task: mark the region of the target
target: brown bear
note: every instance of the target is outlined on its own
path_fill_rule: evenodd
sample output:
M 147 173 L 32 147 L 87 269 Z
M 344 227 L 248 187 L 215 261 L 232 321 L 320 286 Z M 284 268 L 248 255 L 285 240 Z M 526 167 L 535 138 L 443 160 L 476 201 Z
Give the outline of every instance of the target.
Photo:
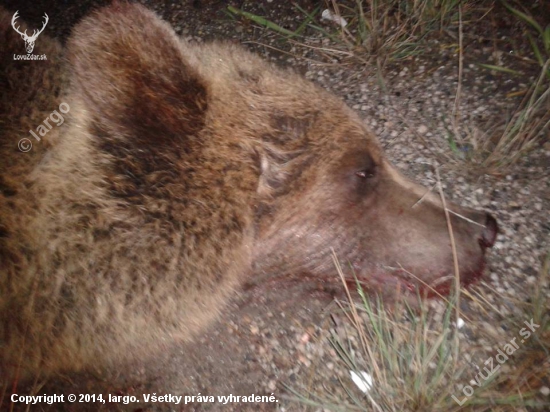
M 403 178 L 386 160 L 374 135 L 342 101 L 290 71 L 278 68 L 237 46 L 229 43 L 189 44 L 177 37 L 171 27 L 142 6 L 118 3 L 93 13 L 76 26 L 64 51 L 44 34 L 37 39 L 34 53 L 47 55 L 47 60 L 18 60 L 15 56 L 24 52 L 24 42 L 11 26 L 13 14 L 2 12 L 0 22 L 0 127 L 0 376 L 26 376 L 106 366 L 147 353 L 160 341 L 188 340 L 213 320 L 231 295 L 245 282 L 300 276 L 304 282 L 338 282 L 331 252 L 352 267 L 357 278 L 375 292 L 385 295 L 400 289 L 406 293 L 447 290 L 453 278 L 453 256 L 445 214 L 440 199 L 427 191 Z M 485 248 L 493 245 L 498 227 L 492 216 L 449 204 L 461 279 L 465 285 L 481 275 Z

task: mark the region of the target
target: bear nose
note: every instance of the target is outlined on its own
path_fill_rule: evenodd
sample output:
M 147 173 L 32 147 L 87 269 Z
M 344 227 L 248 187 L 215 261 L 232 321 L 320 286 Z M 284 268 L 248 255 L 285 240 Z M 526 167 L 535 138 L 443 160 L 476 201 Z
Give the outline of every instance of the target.
M 479 241 L 482 247 L 491 247 L 494 245 L 498 231 L 498 225 L 496 219 L 491 215 L 487 213 L 486 215 L 485 226 L 482 232 L 481 237 Z

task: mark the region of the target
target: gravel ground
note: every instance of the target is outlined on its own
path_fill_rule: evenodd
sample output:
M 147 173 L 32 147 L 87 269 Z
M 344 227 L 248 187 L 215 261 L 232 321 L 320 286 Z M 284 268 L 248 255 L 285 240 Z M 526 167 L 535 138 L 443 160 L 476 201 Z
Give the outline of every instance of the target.
M 267 285 L 245 289 L 234 300 L 211 330 L 192 344 L 175 348 L 168 343 L 153 361 L 138 365 L 129 372 L 121 369 L 108 376 L 79 375 L 46 382 L 39 393 L 104 393 L 139 396 L 143 393 L 190 395 L 274 395 L 279 402 L 248 406 L 244 404 L 194 403 L 186 406 L 163 404 L 123 404 L 104 406 L 100 410 L 155 411 L 189 411 L 306 410 L 302 406 L 288 400 L 289 387 L 302 391 L 342 393 L 340 379 L 350 385 L 348 372 L 326 339 L 339 316 L 329 316 L 338 308 L 330 301 L 333 291 L 319 290 L 309 285 Z M 339 96 L 360 113 L 384 146 L 388 156 L 403 173 L 429 188 L 436 183 L 433 164 L 441 154 L 450 153 L 447 138 L 457 85 L 457 48 L 447 48 L 436 39 L 430 45 L 430 51 L 420 58 L 391 65 L 384 71 L 384 88 L 373 66 L 351 61 L 327 64 L 327 58 L 309 48 L 280 42 L 277 36 L 243 20 L 233 21 L 222 12 L 224 1 L 169 2 L 154 3 L 153 8 L 173 25 L 180 34 L 192 41 L 220 38 L 241 42 L 278 64 L 294 66 L 308 78 Z M 448 162 L 439 165 L 445 196 L 461 204 L 490 211 L 500 221 L 500 237 L 490 253 L 486 275 L 475 287 L 496 309 L 486 312 L 466 301 L 462 309 L 470 320 L 461 336 L 466 362 L 476 358 L 486 359 L 497 344 L 514 336 L 506 326 L 506 318 L 520 310 L 521 303 L 531 300 L 541 269 L 542 257 L 549 251 L 550 169 L 550 144 L 547 140 L 512 169 L 498 176 L 482 175 L 465 162 Z M 506 96 L 511 92 L 524 89 L 528 79 L 514 80 L 479 68 L 473 64 L 493 53 L 481 42 L 472 42 L 466 50 L 459 123 L 464 130 L 472 125 L 501 120 L 518 102 Z M 85 1 L 78 5 L 40 1 L 28 3 L 29 9 L 50 11 L 51 30 L 63 40 L 76 20 L 100 2 Z M 234 2 L 235 6 L 266 16 L 286 27 L 295 27 L 303 19 L 288 2 L 265 1 L 261 2 Z M 550 403 L 550 380 L 547 374 L 534 386 L 540 399 Z M 307 39 L 309 46 L 334 46 L 317 37 Z M 23 10 L 27 2 L 5 2 L 7 8 Z M 98 410 L 76 404 L 66 410 Z M 319 2 L 301 1 L 303 7 L 310 10 Z M 438 302 L 431 302 L 437 313 L 442 307 Z

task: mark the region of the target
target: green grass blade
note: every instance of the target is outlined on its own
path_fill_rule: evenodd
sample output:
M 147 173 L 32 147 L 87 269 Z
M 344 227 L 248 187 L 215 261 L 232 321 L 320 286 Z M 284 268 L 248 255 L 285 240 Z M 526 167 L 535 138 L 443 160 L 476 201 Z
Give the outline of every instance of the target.
M 284 28 L 264 18 L 245 11 L 243 11 L 232 6 L 228 6 L 228 10 L 232 13 L 237 14 L 235 15 L 240 15 L 250 20 L 267 28 L 288 36 L 293 37 L 297 35 L 297 33 Z
M 301 24 L 295 32 L 297 35 L 302 33 L 311 21 L 313 21 L 315 17 L 318 13 L 320 9 L 320 7 L 315 8 L 313 12 L 309 13 L 298 5 L 299 4 L 294 4 L 295 7 L 301 12 L 306 15 L 306 18 Z
M 535 41 L 532 36 L 528 33 L 527 36 L 531 46 L 534 54 L 538 62 L 541 67 L 544 66 L 544 60 L 541 52 Z
M 454 154 L 460 154 L 460 152 L 457 146 L 456 142 L 451 133 L 449 133 L 448 136 L 448 143 L 450 148 Z
M 522 73 L 518 71 L 508 68 L 500 66 L 492 65 L 488 64 L 478 63 L 477 65 L 484 68 L 501 72 L 515 75 L 519 76 L 523 74 Z
M 550 26 L 549 24 L 546 28 L 542 37 L 543 37 L 543 43 L 545 50 L 547 54 L 550 54 Z
M 543 35 L 543 31 L 541 26 L 530 16 L 512 7 L 505 2 L 503 1 L 504 6 L 510 11 L 518 17 L 526 22 L 536 29 L 541 36 Z

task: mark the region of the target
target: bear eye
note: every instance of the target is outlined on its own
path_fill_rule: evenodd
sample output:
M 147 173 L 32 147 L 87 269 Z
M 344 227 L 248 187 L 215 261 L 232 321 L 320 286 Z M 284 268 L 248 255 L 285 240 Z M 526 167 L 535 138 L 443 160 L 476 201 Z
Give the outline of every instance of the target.
M 361 170 L 356 172 L 356 175 L 359 177 L 364 179 L 371 178 L 375 177 L 375 170 L 371 169 L 367 169 L 365 170 Z

